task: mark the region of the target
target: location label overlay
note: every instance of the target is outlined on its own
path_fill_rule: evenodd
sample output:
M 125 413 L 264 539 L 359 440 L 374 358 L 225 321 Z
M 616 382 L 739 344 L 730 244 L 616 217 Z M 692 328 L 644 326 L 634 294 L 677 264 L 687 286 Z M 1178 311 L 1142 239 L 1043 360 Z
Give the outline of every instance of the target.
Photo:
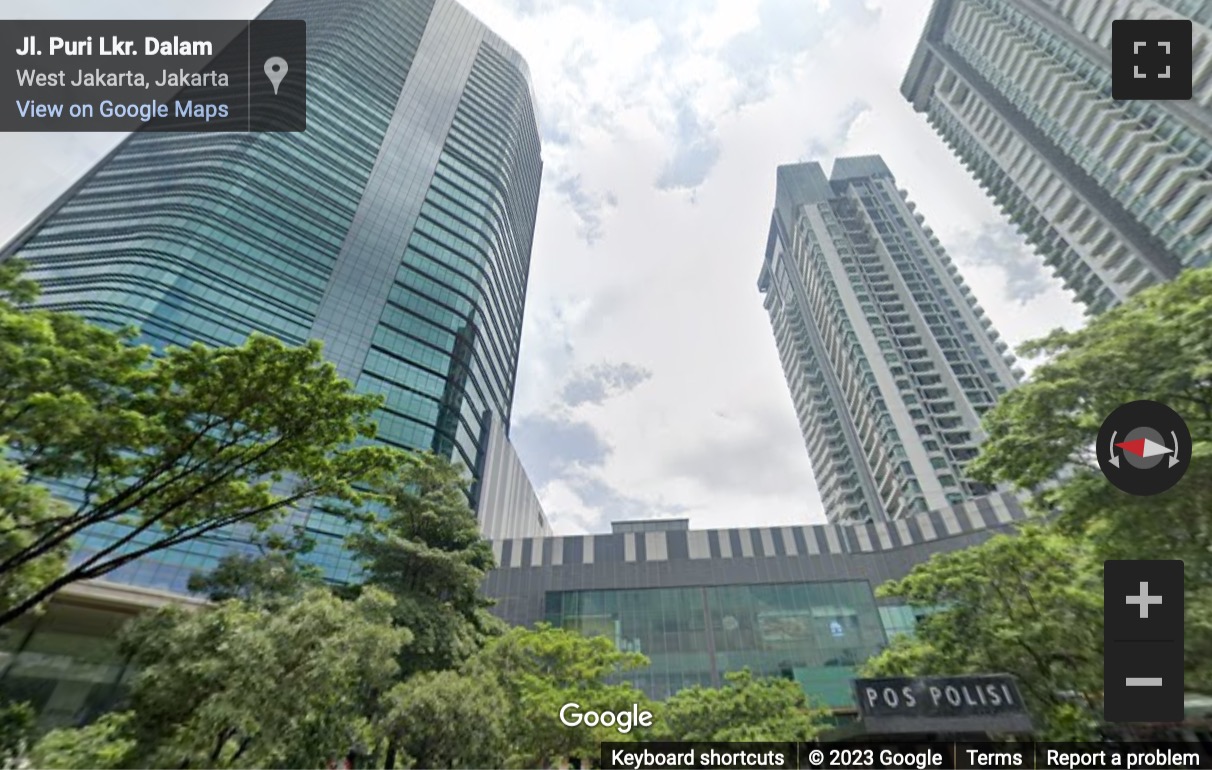
M 129 132 L 138 130 L 185 131 L 290 132 L 306 130 L 307 32 L 303 20 L 259 20 L 250 21 L 79 21 L 6 21 L 0 28 L 0 132 L 67 131 Z

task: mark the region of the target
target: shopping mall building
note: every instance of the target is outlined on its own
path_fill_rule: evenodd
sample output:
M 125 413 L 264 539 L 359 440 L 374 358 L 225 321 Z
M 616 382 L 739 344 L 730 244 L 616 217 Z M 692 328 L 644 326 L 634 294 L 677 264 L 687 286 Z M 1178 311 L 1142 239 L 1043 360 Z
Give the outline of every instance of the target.
M 641 652 L 652 661 L 636 682 L 656 699 L 695 684 L 719 686 L 726 673 L 747 667 L 762 675 L 781 675 L 798 681 L 809 694 L 843 712 L 852 709 L 851 681 L 857 667 L 897 633 L 913 631 L 915 612 L 896 601 L 876 599 L 875 589 L 935 554 L 975 544 L 1027 516 L 1013 496 L 994 496 L 888 523 L 707 530 L 689 530 L 685 520 L 617 522 L 611 534 L 496 540 L 493 544 L 499 567 L 486 578 L 485 592 L 497 600 L 496 611 L 512 624 L 531 625 L 540 621 L 613 639 L 621 648 Z M 173 594 L 94 582 L 64 590 L 43 615 L 0 629 L 0 692 L 38 705 L 44 727 L 87 719 L 115 704 L 133 670 L 118 654 L 113 640 L 118 626 L 134 614 L 171 602 L 200 607 L 205 603 Z
M 612 534 L 495 541 L 494 548 L 499 568 L 488 576 L 484 590 L 497 600 L 496 612 L 513 625 L 530 625 L 541 621 L 590 634 L 606 634 L 622 649 L 643 653 L 652 664 L 638 673 L 636 684 L 658 700 L 693 684 L 720 686 L 726 673 L 747 668 L 760 675 L 784 676 L 798 681 L 809 695 L 843 712 L 853 708 L 851 679 L 862 662 L 880 650 L 894 634 L 912 632 L 916 620 L 914 610 L 895 600 L 876 599 L 875 590 L 881 583 L 902 577 L 932 555 L 976 544 L 1028 516 L 1013 495 L 996 495 L 891 522 L 708 530 L 688 530 L 686 519 L 615 522 Z

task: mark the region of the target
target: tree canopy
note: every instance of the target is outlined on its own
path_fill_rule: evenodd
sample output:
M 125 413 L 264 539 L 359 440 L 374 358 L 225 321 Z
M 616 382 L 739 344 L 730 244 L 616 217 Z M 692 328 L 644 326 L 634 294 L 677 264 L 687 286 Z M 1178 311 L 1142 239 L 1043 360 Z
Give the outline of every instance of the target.
M 494 559 L 469 506 L 462 469 L 430 453 L 410 453 L 374 485 L 357 517 L 366 527 L 349 538 L 352 555 L 362 563 L 357 585 L 326 588 L 317 570 L 302 561 L 312 544 L 306 536 L 288 540 L 273 532 L 264 537 L 259 555 L 231 554 L 209 572 L 195 575 L 189 586 L 219 604 L 195 613 L 171 609 L 140 618 L 124 633 L 123 646 L 141 672 L 120 715 L 80 730 L 57 730 L 39 743 L 34 754 L 48 767 L 87 765 L 108 766 L 313 766 L 352 750 L 377 763 L 399 766 L 465 766 L 469 762 L 504 763 L 510 752 L 503 726 L 522 717 L 507 701 L 496 671 L 460 672 L 505 625 L 488 614 L 478 586 Z M 462 736 L 451 745 L 444 736 Z
M 986 417 L 987 437 L 971 470 L 991 480 L 1008 482 L 1027 490 L 1048 486 L 1049 500 L 1068 501 L 1067 484 L 1052 484 L 1063 469 L 1096 472 L 1092 459 L 1093 438 L 1105 417 L 1123 403 L 1144 399 L 1163 402 L 1183 416 L 1197 445 L 1212 442 L 1212 268 L 1185 271 L 1175 280 L 1150 288 L 1097 317 L 1077 331 L 1058 330 L 1019 349 L 1025 355 L 1046 355 L 1050 358 L 1033 372 L 1030 381 L 1006 394 Z
M 136 747 L 136 743 L 130 735 L 129 728 L 132 715 L 128 712 L 105 714 L 89 725 L 80 728 L 52 730 L 38 741 L 29 754 L 30 766 L 50 770 L 106 770 L 129 767 L 130 758 Z
M 375 515 L 368 517 L 363 527 L 348 538 L 349 548 L 362 566 L 361 582 L 388 592 L 395 600 L 394 616 L 397 623 L 413 632 L 415 641 L 401 652 L 402 675 L 454 668 L 480 649 L 490 636 L 503 632 L 503 625 L 486 610 L 492 603 L 480 594 L 480 585 L 495 562 L 490 544 L 482 537 L 475 514 L 468 502 L 468 482 L 461 467 L 433 453 L 416 453 L 401 467 L 381 491 Z
M 510 752 L 510 741 L 518 723 L 526 719 L 527 715 L 515 713 L 499 682 L 493 676 L 475 675 L 448 670 L 436 672 L 420 672 L 397 686 L 387 695 L 385 728 L 392 745 L 384 759 L 384 767 L 426 768 L 504 767 Z
M 142 556 L 241 523 L 263 528 L 286 510 L 310 500 L 359 501 L 361 485 L 397 468 L 405 454 L 361 441 L 374 435 L 373 413 L 381 399 L 359 393 L 322 359 L 319 342 L 296 348 L 256 334 L 239 347 L 211 348 L 200 344 L 153 353 L 148 347 L 134 345 L 134 332 L 102 330 L 74 315 L 18 306 L 34 297 L 37 288 L 20 278 L 19 265 L 7 260 L 0 268 L 0 433 L 7 446 L 0 478 L 0 626 L 35 607 L 59 589 L 75 581 L 99 577 Z M 63 556 L 86 530 L 101 524 L 125 524 L 113 541 L 87 552 L 79 562 L 63 569 Z M 14 493 L 14 482 L 58 482 L 63 505 L 51 506 L 38 492 Z
M 126 748 L 108 757 L 109 767 L 208 767 L 215 768 L 314 767 L 374 742 L 380 699 L 396 682 L 398 649 L 410 641 L 410 633 L 391 624 L 391 597 L 371 589 L 353 601 L 345 601 L 320 588 L 283 607 L 269 608 L 232 600 L 207 610 L 166 609 L 138 619 L 125 633 L 123 642 L 138 669 L 125 711 L 98 727 L 51 732 L 33 752 L 44 767 L 60 767 L 58 757 L 84 757 L 97 764 L 96 751 L 86 748 L 105 729 L 108 743 Z
M 589 637 L 540 623 L 533 629 L 515 628 L 489 643 L 482 653 L 470 662 L 466 670 L 470 675 L 491 677 L 498 683 L 512 707 L 510 767 L 546 766 L 561 758 L 598 756 L 601 742 L 637 740 L 646 733 L 642 728 L 623 734 L 613 727 L 580 725 L 570 727 L 560 721 L 559 710 L 567 703 L 577 703 L 580 711 L 631 711 L 634 705 L 655 712 L 656 706 L 624 676 L 648 664 L 648 660 L 638 653 L 620 652 L 611 640 L 601 636 Z
M 809 704 L 799 684 L 779 678 L 761 679 L 747 671 L 730 674 L 725 689 L 695 688 L 684 690 L 664 703 L 651 701 L 627 679 L 649 662 L 640 654 L 619 652 L 608 638 L 583 636 L 541 623 L 533 629 L 515 628 L 493 641 L 456 671 L 417 674 L 389 693 L 388 729 L 399 754 L 387 757 L 384 767 L 547 767 L 569 759 L 599 757 L 601 743 L 652 740 L 709 741 L 810 741 L 828 721 L 828 710 Z M 566 704 L 577 704 L 568 714 L 647 711 L 654 715 L 650 726 L 632 725 L 626 733 L 613 726 L 562 723 L 560 713 Z
M 1092 545 L 1099 559 L 1183 559 L 1187 586 L 1186 685 L 1196 691 L 1212 690 L 1212 590 L 1212 427 L 1212 268 L 1184 271 L 1175 280 L 1150 288 L 1096 318 L 1079 331 L 1057 331 L 1023 348 L 1024 354 L 1046 354 L 1050 358 L 1035 370 L 1030 381 L 1005 395 L 984 420 L 988 436 L 970 470 L 981 481 L 1006 483 L 1031 493 L 1036 507 L 1052 516 L 1061 530 Z M 1120 404 L 1143 399 L 1161 402 L 1178 412 L 1189 426 L 1194 446 L 1187 473 L 1175 487 L 1159 495 L 1138 498 L 1116 489 L 1101 476 L 1093 457 L 1093 443 L 1102 422 Z
M 66 504 L 53 498 L 45 487 L 30 482 L 27 471 L 0 456 L 0 562 L 31 548 L 36 539 L 36 532 L 41 528 L 48 527 L 69 511 Z M 65 569 L 70 548 L 66 541 L 48 549 L 38 558 L 0 572 L 0 610 L 15 606 L 58 578 Z
M 1028 524 L 1016 535 L 999 535 L 979 545 L 936 556 L 914 568 L 906 578 L 880 586 L 879 595 L 902 598 L 925 613 L 913 638 L 898 637 L 890 647 L 864 664 L 865 676 L 926 675 L 1003 672 L 1016 676 L 1041 733 L 1054 740 L 1089 738 L 1101 707 L 1103 638 L 1101 568 L 1090 548 L 1045 525 Z
M 0 767 L 5 768 L 16 767 L 27 751 L 35 736 L 36 713 L 28 703 L 0 703 Z
M 123 709 L 84 727 L 50 731 L 28 754 L 36 766 L 49 768 L 314 767 L 352 753 L 360 756 L 360 767 L 541 767 L 576 757 L 597 757 L 601 743 L 653 738 L 656 730 L 637 727 L 624 734 L 612 726 L 565 726 L 558 717 L 564 704 L 576 703 L 580 712 L 651 710 L 659 723 L 661 708 L 623 678 L 648 661 L 638 654 L 618 652 L 610 640 L 544 626 L 511 629 L 455 669 L 418 672 L 402 680 L 396 660 L 412 634 L 394 624 L 391 597 L 369 586 L 354 600 L 314 587 L 285 603 L 235 599 L 194 611 L 170 608 L 139 618 L 122 636 L 139 670 Z M 787 729 L 785 741 L 810 733 L 813 716 L 793 682 L 760 682 L 746 675 L 733 681 L 734 692 L 722 699 L 731 718 L 744 721 L 744 703 L 756 699 L 763 732 L 729 731 L 717 706 L 706 716 L 694 705 L 713 700 L 706 692 L 683 699 L 678 724 L 711 725 L 712 735 L 749 739 Z
M 311 587 L 317 587 L 323 584 L 321 571 L 309 565 L 301 565 L 295 552 L 288 550 L 275 550 L 260 555 L 234 554 L 223 557 L 215 568 L 208 573 L 197 573 L 191 577 L 188 586 L 192 592 L 204 595 L 216 602 L 238 599 L 249 604 L 276 607 L 298 600 Z
M 655 736 L 660 740 L 706 742 L 751 741 L 765 742 L 810 741 L 830 723 L 828 708 L 811 706 L 799 683 L 783 678 L 757 678 L 747 669 L 726 674 L 726 686 L 717 689 L 698 686 L 682 690 L 671 697 L 660 708 L 661 720 Z

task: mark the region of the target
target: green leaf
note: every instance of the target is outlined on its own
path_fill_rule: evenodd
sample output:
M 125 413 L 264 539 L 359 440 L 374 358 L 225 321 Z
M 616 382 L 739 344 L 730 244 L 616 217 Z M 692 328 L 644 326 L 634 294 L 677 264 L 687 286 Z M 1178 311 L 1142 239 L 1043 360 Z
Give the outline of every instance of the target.
M 725 686 L 717 689 L 698 686 L 682 690 L 666 701 L 661 708 L 660 726 L 656 732 L 659 740 L 706 742 L 750 741 L 771 742 L 806 741 L 815 739 L 821 730 L 830 724 L 830 712 L 826 707 L 810 704 L 801 686 L 793 681 L 780 678 L 755 678 L 749 670 L 727 673 Z
M 398 650 L 411 639 L 407 631 L 393 626 L 391 598 L 371 588 L 355 601 L 341 600 L 324 589 L 311 589 L 290 603 L 273 608 L 234 600 L 198 612 L 172 607 L 138 618 L 123 634 L 122 643 L 139 672 L 132 683 L 126 711 L 83 729 L 55 731 L 40 743 L 33 755 L 46 767 L 212 767 L 216 768 L 313 767 L 374 741 L 374 722 L 380 713 L 379 700 L 396 682 Z
M 167 350 L 155 358 L 148 348 L 132 346 L 133 331 L 114 332 L 95 327 L 72 315 L 19 307 L 15 303 L 32 295 L 8 261 L 0 271 L 0 430 L 6 438 L 7 457 L 24 479 L 69 481 L 81 486 L 80 499 L 51 513 L 40 499 L 12 497 L 12 472 L 0 468 L 0 483 L 10 490 L 0 506 L 0 626 L 34 608 L 61 587 L 76 581 L 100 577 L 137 558 L 239 524 L 263 531 L 293 507 L 315 500 L 359 506 L 369 499 L 363 489 L 387 479 L 410 462 L 408 453 L 365 443 L 372 436 L 379 397 L 357 393 L 322 357 L 319 342 L 296 348 L 262 335 L 253 335 L 239 347 L 211 348 L 200 344 Z M 126 525 L 115 542 L 65 570 L 62 558 L 80 533 L 99 524 Z
M 928 614 L 919 624 L 914 638 L 897 637 L 887 649 L 864 664 L 864 676 L 943 675 L 998 672 L 1016 676 L 1041 734 L 1052 741 L 1095 737 L 1092 733 L 1074 735 L 1075 724 L 1096 725 L 1101 707 L 1103 627 L 1101 565 L 1088 544 L 1066 536 L 1047 525 L 1028 523 L 1015 535 L 999 535 L 977 546 L 936 556 L 914 568 L 906 578 L 879 587 L 881 597 L 898 597 Z
M 1034 372 L 1031 381 L 1006 395 L 984 420 L 988 437 L 970 471 L 987 482 L 1005 482 L 1032 494 L 1033 506 L 1054 516 L 1061 531 L 1092 546 L 1096 559 L 1182 559 L 1189 589 L 1186 605 L 1188 631 L 1185 680 L 1194 691 L 1212 686 L 1212 629 L 1200 619 L 1209 611 L 1208 596 L 1201 588 L 1212 583 L 1212 405 L 1212 268 L 1185 271 L 1175 280 L 1150 288 L 1074 332 L 1058 331 L 1028 346 L 1028 352 L 1046 353 L 1052 358 Z M 1092 449 L 1100 424 L 1120 404 L 1143 399 L 1162 402 L 1181 414 L 1190 430 L 1195 447 L 1185 476 L 1174 488 L 1153 497 L 1134 497 L 1111 486 L 1097 468 Z
M 414 643 L 402 651 L 400 665 L 405 678 L 416 672 L 452 669 L 478 651 L 488 639 L 500 633 L 502 624 L 486 612 L 489 604 L 480 594 L 480 587 L 488 570 L 495 566 L 491 546 L 481 535 L 476 516 L 468 505 L 468 480 L 459 466 L 431 453 L 414 453 L 392 478 L 383 480 L 377 495 L 383 510 L 378 518 L 349 538 L 349 547 L 363 566 L 363 583 L 388 592 L 395 600 L 395 622 L 413 632 Z

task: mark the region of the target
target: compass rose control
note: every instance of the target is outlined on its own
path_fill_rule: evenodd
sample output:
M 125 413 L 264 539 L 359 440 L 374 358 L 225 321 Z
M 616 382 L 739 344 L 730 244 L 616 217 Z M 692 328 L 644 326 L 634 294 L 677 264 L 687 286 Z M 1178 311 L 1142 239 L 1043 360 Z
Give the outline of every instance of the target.
M 1171 488 L 1182 478 L 1190 461 L 1192 444 L 1189 430 L 1180 415 L 1165 405 L 1154 401 L 1140 400 L 1121 405 L 1107 417 L 1098 434 L 1096 449 L 1099 465 L 1106 478 L 1119 489 L 1134 495 L 1145 496 L 1158 494 Z

